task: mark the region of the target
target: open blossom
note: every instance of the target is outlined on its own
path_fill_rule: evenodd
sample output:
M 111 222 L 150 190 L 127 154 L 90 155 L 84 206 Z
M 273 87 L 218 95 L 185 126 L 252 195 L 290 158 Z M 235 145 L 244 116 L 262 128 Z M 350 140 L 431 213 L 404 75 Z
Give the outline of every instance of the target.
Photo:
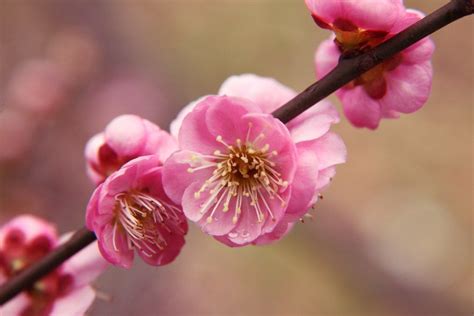
M 104 132 L 98 134 L 92 137 L 87 144 L 85 150 L 85 154 L 87 162 L 87 172 L 92 181 L 97 184 L 103 182 L 105 178 L 118 169 L 127 162 L 135 158 L 146 155 L 156 155 L 161 163 L 165 161 L 171 153 L 177 149 L 177 144 L 175 139 L 165 131 L 160 129 L 158 126 L 147 120 L 135 115 L 122 115 L 112 120 L 107 126 Z
M 182 204 L 186 216 L 200 225 L 203 231 L 230 246 L 242 246 L 250 243 L 265 244 L 280 238 L 290 230 L 294 222 L 306 213 L 320 191 L 334 174 L 334 165 L 345 161 L 345 147 L 338 136 L 328 131 L 331 124 L 338 121 L 337 113 L 328 102 L 322 103 L 285 126 L 268 113 L 293 97 L 296 93 L 274 80 L 253 75 L 244 75 L 228 78 L 219 92 L 230 96 L 210 96 L 203 98 L 183 110 L 190 113 L 183 119 L 179 115 L 174 128 L 184 125 L 179 131 L 179 143 L 182 150 L 173 154 L 164 165 L 165 190 L 174 201 Z
M 23 315 L 41 316 L 56 315 L 83 315 L 92 303 L 96 294 L 89 284 L 106 268 L 107 264 L 99 254 L 96 243 L 93 243 L 78 253 L 59 267 L 38 281 L 31 287 L 0 307 L 0 315 L 18 316 Z M 58 239 L 55 227 L 41 219 L 30 215 L 23 215 L 15 218 L 3 226 L 0 230 L 0 284 L 21 272 L 47 254 L 60 243 Z M 66 240 L 67 236 L 60 238 Z
M 426 103 L 431 89 L 432 77 L 431 57 L 435 47 L 431 39 L 424 38 L 403 51 L 386 60 L 340 89 L 336 93 L 342 102 L 345 114 L 352 124 L 358 127 L 377 128 L 382 118 L 398 118 L 400 113 L 411 113 L 417 111 Z M 360 54 L 387 40 L 414 23 L 423 17 L 422 13 L 409 9 L 405 9 L 401 0 L 337 0 L 333 1 L 315 0 L 306 0 L 307 5 L 311 12 L 314 20 L 320 27 L 334 31 L 334 35 L 320 45 L 315 54 L 315 62 L 318 79 L 323 77 L 336 66 L 341 55 L 348 56 Z
M 133 263 L 134 251 L 148 264 L 157 266 L 166 264 L 174 260 L 179 253 L 185 242 L 184 237 L 188 230 L 187 221 L 180 207 L 169 199 L 162 187 L 162 168 L 159 155 L 140 157 L 130 161 L 108 177 L 104 182 L 97 187 L 87 207 L 86 221 L 87 227 L 95 232 L 99 243 L 99 249 L 106 260 L 113 264 L 129 269 Z

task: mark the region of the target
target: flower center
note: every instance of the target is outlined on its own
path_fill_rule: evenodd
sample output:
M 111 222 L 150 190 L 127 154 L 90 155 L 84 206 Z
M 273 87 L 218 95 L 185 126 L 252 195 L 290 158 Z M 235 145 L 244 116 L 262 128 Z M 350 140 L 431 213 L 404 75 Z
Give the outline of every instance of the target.
M 269 216 L 272 220 L 276 220 L 266 198 L 272 199 L 276 198 L 280 200 L 283 206 L 285 202 L 278 193 L 288 187 L 288 182 L 283 180 L 280 173 L 275 169 L 276 164 L 271 160 L 279 154 L 275 151 L 270 151 L 270 146 L 261 142 L 266 138 L 262 132 L 254 139 L 250 141 L 250 134 L 252 126 L 250 122 L 245 141 L 237 138 L 234 145 L 227 144 L 219 135 L 215 140 L 226 148 L 225 154 L 218 149 L 211 155 L 193 157 L 193 161 L 199 161 L 203 162 L 200 167 L 188 168 L 188 172 L 192 173 L 198 170 L 209 168 L 214 168 L 212 176 L 206 180 L 199 190 L 194 193 L 195 198 L 199 199 L 202 193 L 208 191 L 210 195 L 206 202 L 202 204 L 200 210 L 201 214 L 211 211 L 206 221 L 211 224 L 215 213 L 221 205 L 222 212 L 228 212 L 231 204 L 235 201 L 233 224 L 237 223 L 242 211 L 242 205 L 246 199 L 256 212 L 257 221 L 261 223 Z
M 385 40 L 388 33 L 389 32 L 376 30 L 366 30 L 358 27 L 350 21 L 343 19 L 337 19 L 333 22 L 332 27 L 336 37 L 335 42 L 343 55 L 356 55 L 364 52 L 378 45 Z
M 121 228 L 126 234 L 127 244 L 129 249 L 139 248 L 143 254 L 150 257 L 156 254 L 168 245 L 164 234 L 173 234 L 173 231 L 184 234 L 184 232 L 180 226 L 182 220 L 180 216 L 181 210 L 175 206 L 159 200 L 146 193 L 138 191 L 130 191 L 115 195 L 116 205 L 116 219 L 113 231 L 113 246 L 115 251 L 119 251 L 117 239 L 117 230 Z

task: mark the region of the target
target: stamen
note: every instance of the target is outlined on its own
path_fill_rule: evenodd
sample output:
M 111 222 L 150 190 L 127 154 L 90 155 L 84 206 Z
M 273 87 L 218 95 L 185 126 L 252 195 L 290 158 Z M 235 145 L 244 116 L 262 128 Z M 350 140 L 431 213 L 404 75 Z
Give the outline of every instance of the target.
M 253 125 L 252 121 L 251 123 L 250 121 L 248 124 L 249 127 L 247 131 L 246 140 L 246 144 L 250 143 L 249 142 L 250 135 L 251 129 Z
M 229 149 L 233 147 L 229 145 L 223 140 L 223 139 L 221 135 L 219 135 L 216 137 L 216 141 L 222 144 L 228 148 L 229 148 Z
M 159 230 L 162 229 L 170 233 L 177 227 L 180 227 L 181 220 L 178 214 L 182 211 L 174 206 L 166 203 L 142 192 L 132 192 L 119 193 L 115 196 L 116 204 L 116 212 L 117 219 L 114 225 L 112 239 L 114 250 L 119 251 L 117 244 L 117 234 L 121 233 L 118 226 L 119 224 L 123 229 L 127 243 L 129 249 L 137 248 L 146 256 L 151 257 L 156 254 L 167 246 L 166 240 Z M 185 232 L 180 229 L 181 233 Z
M 254 209 L 258 222 L 262 224 L 267 216 L 276 221 L 274 214 L 267 200 L 277 198 L 284 206 L 285 202 L 279 193 L 289 185 L 288 181 L 282 180 L 281 173 L 276 170 L 277 166 L 271 159 L 279 154 L 276 150 L 270 151 L 270 144 L 259 145 L 259 142 L 265 138 L 265 134 L 261 133 L 250 141 L 253 124 L 249 121 L 245 143 L 238 137 L 233 145 L 226 143 L 220 134 L 215 139 L 227 148 L 226 153 L 216 149 L 212 155 L 202 155 L 206 163 L 196 167 L 192 166 L 187 170 L 191 172 L 208 168 L 214 168 L 212 174 L 193 195 L 198 200 L 205 191 L 209 192 L 209 196 L 200 208 L 200 212 L 209 224 L 215 219 L 214 214 L 220 209 L 224 213 L 228 211 L 232 199 L 236 199 L 232 221 L 235 225 L 239 219 L 244 198 L 250 198 L 249 204 Z

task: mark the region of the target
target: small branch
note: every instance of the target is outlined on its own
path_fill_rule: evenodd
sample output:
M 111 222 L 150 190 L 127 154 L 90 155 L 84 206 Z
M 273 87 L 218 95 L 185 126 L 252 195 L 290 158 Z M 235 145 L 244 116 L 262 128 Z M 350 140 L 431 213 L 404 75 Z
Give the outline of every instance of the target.
M 353 58 L 341 60 L 337 67 L 322 79 L 311 86 L 271 114 L 286 123 L 294 118 L 335 91 L 386 59 L 408 47 L 423 38 L 456 20 L 473 13 L 474 9 L 473 0 L 452 0 L 452 1 L 369 52 Z M 95 240 L 95 235 L 83 227 L 68 241 L 47 256 L 0 287 L 0 306 L 25 289 L 29 288 L 38 280 L 60 265 L 65 261 Z
M 453 0 L 385 42 L 368 52 L 352 58 L 342 59 L 336 67 L 323 78 L 312 85 L 284 105 L 271 113 L 285 123 L 290 121 L 303 112 L 332 93 L 388 58 L 407 48 L 413 44 L 456 20 L 473 13 L 474 9 L 473 0 Z
M 8 281 L 0 287 L 0 306 L 14 297 L 25 289 L 30 288 L 36 281 L 45 276 L 54 269 L 68 259 L 91 243 L 96 240 L 94 233 L 85 228 L 82 228 L 75 233 L 68 241 L 58 247 L 35 264 Z

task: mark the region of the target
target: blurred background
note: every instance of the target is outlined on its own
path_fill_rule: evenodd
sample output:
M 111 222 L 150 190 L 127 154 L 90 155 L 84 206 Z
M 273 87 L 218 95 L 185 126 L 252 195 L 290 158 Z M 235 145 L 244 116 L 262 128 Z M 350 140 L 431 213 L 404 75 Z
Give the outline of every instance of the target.
M 473 311 L 472 182 L 473 30 L 473 18 L 465 18 L 435 34 L 434 77 L 433 92 L 427 105 L 417 113 L 391 121 L 385 120 L 376 132 L 354 128 L 343 118 L 335 129 L 344 139 L 348 148 L 348 162 L 338 168 L 336 177 L 313 212 L 314 220 L 297 225 L 291 234 L 279 243 L 264 247 L 227 248 L 192 227 L 181 256 L 169 266 L 154 269 L 138 260 L 130 272 L 112 267 L 94 285 L 102 294 L 90 310 L 91 315 L 472 315 Z M 90 136 L 98 132 L 115 116 L 125 113 L 139 114 L 166 129 L 180 108 L 200 96 L 216 93 L 221 83 L 230 75 L 250 72 L 273 77 L 300 92 L 314 81 L 313 54 L 316 47 L 330 33 L 315 26 L 302 0 L 147 0 L 109 1 L 0 0 L 0 223 L 20 213 L 32 213 L 57 223 L 61 234 L 84 225 L 84 209 L 93 188 L 84 171 L 83 147 Z M 405 0 L 406 6 L 430 12 L 447 1 Z M 340 103 L 333 97 L 329 97 L 340 108 Z

